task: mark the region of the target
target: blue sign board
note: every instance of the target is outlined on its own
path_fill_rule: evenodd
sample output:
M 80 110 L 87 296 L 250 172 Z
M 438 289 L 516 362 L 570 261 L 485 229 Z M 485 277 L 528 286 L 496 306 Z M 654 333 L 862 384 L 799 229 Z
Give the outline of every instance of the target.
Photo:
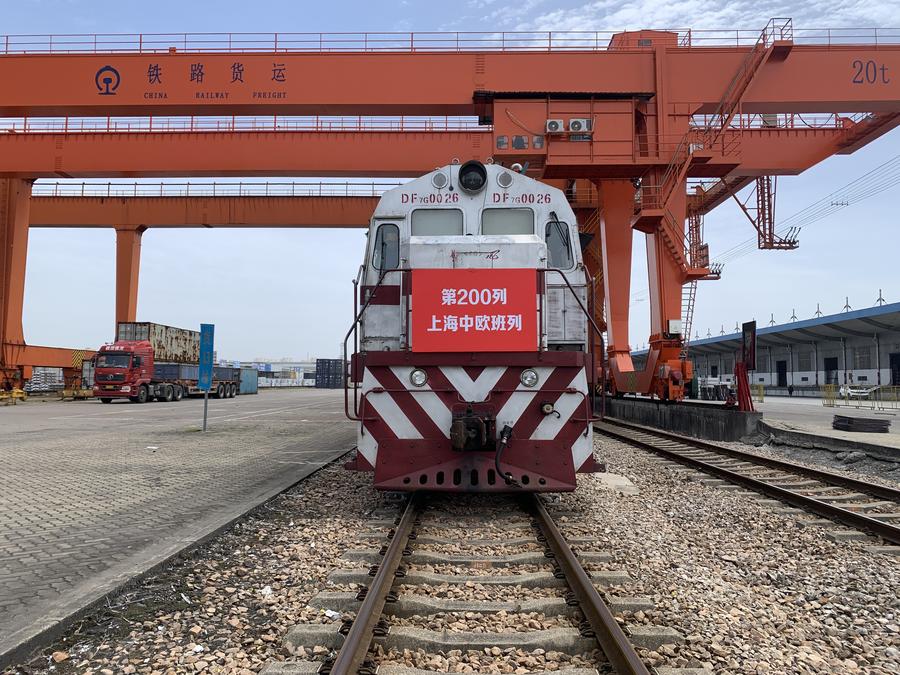
M 199 371 L 198 386 L 201 390 L 208 391 L 211 387 L 213 376 L 214 324 L 201 324 L 200 341 L 199 366 Z

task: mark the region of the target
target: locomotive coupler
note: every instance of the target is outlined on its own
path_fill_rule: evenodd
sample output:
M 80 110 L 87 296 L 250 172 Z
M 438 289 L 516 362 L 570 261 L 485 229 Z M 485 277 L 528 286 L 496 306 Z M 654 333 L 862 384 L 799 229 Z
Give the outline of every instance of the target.
M 450 432 L 451 445 L 454 450 L 461 451 L 468 451 L 489 450 L 494 448 L 493 434 L 495 425 L 492 415 L 476 413 L 469 404 L 464 411 L 454 412 Z

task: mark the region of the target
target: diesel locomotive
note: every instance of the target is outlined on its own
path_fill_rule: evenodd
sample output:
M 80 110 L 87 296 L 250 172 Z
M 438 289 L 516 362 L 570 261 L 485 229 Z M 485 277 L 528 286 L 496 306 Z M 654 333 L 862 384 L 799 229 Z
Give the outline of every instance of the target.
M 344 342 L 351 369 L 345 391 L 345 409 L 358 426 L 357 453 L 347 468 L 374 472 L 375 488 L 393 491 L 573 491 L 577 473 L 598 470 L 593 455 L 592 396 L 599 350 L 594 350 L 596 329 L 591 319 L 591 284 L 582 261 L 582 248 L 575 216 L 563 192 L 506 167 L 472 161 L 447 165 L 383 194 L 370 221 L 365 258 L 355 283 L 355 321 Z

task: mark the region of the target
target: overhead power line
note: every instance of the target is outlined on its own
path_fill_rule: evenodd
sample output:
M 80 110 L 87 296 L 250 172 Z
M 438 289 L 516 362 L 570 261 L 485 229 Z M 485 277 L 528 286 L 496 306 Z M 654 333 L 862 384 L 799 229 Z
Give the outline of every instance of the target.
M 798 230 L 826 218 L 843 209 L 860 202 L 900 184 L 900 154 L 894 157 L 781 221 L 777 234 L 784 236 L 792 228 Z M 716 262 L 726 264 L 744 256 L 757 249 L 757 238 L 753 237 L 739 243 L 723 252 L 717 257 Z M 648 291 L 644 289 L 631 295 L 631 300 L 638 300 L 647 295 Z
M 778 234 L 784 235 L 792 228 L 798 229 L 808 226 L 841 210 L 871 197 L 900 183 L 900 155 L 898 155 L 815 202 L 779 222 Z M 755 250 L 758 240 L 754 237 L 746 240 L 721 253 L 717 258 L 717 262 L 727 263 Z

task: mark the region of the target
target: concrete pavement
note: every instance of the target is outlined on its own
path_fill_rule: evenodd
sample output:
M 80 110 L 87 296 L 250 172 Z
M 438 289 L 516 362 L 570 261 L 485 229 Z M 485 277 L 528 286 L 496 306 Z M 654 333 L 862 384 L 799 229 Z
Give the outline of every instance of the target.
M 874 444 L 891 448 L 900 449 L 900 409 L 874 410 L 863 402 L 856 406 L 838 405 L 834 407 L 825 407 L 820 398 L 780 397 L 767 397 L 763 403 L 755 403 L 756 408 L 763 413 L 763 422 L 772 423 L 785 430 L 811 434 L 853 443 L 858 442 Z M 840 431 L 832 428 L 833 415 L 843 415 L 853 417 L 867 417 L 891 420 L 891 427 L 889 433 L 859 433 Z
M 0 585 L 0 665 L 56 633 L 61 620 L 69 618 L 127 582 L 231 523 L 234 519 L 347 451 L 354 443 L 354 427 L 344 417 L 341 391 L 290 389 L 209 402 L 209 433 L 201 433 L 202 399 L 170 403 L 43 402 L 38 400 L 0 409 Z

